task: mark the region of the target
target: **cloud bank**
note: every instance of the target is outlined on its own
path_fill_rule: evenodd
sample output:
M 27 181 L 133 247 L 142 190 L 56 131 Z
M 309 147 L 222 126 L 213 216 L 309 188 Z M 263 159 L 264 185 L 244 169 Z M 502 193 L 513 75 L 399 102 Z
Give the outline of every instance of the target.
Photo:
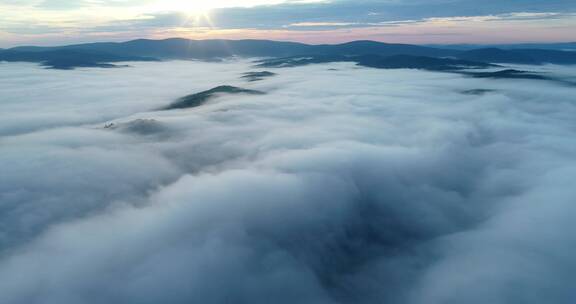
M 166 63 L 137 63 L 132 69 L 56 71 L 20 64 L 2 64 L 8 82 L 1 81 L 5 101 L 0 110 L 15 120 L 2 123 L 0 189 L 0 302 L 13 304 L 180 303 L 481 303 L 572 303 L 576 295 L 572 287 L 576 265 L 572 224 L 576 217 L 574 186 L 576 145 L 574 139 L 575 89 L 547 81 L 471 79 L 459 75 L 406 70 L 387 71 L 335 64 L 273 70 L 279 75 L 256 83 L 239 79 L 243 72 L 251 71 L 249 62 L 208 63 L 172 62 Z M 146 112 L 170 103 L 174 98 L 226 83 L 269 93 L 261 96 L 223 96 L 195 109 Z M 573 80 L 576 76 L 572 69 L 546 66 L 538 68 Z M 464 93 L 476 89 L 486 90 L 476 96 Z M 103 128 L 111 122 L 119 128 Z

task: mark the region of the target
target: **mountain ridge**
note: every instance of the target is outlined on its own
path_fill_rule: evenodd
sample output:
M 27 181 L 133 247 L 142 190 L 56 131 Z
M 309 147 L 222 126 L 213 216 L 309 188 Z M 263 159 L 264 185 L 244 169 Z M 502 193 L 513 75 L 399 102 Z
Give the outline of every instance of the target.
M 389 57 L 402 55 L 437 58 L 448 58 L 486 63 L 555 64 L 576 64 L 576 52 L 540 49 L 517 49 L 483 48 L 468 50 L 447 49 L 408 44 L 387 43 L 368 40 L 360 40 L 337 44 L 320 44 L 316 45 L 294 42 L 252 39 L 234 40 L 219 39 L 195 40 L 180 38 L 169 38 L 160 40 L 146 39 L 139 39 L 122 42 L 100 42 L 49 47 L 31 46 L 22 46 L 0 51 L 0 61 L 14 61 L 39 62 L 51 68 L 74 68 L 74 63 L 78 62 L 78 66 L 84 66 L 108 64 L 113 62 L 130 61 L 170 60 L 178 59 L 191 60 L 220 60 L 233 57 L 254 58 L 282 58 L 296 56 L 347 56 L 376 55 Z M 54 56 L 59 52 L 68 52 L 69 56 Z

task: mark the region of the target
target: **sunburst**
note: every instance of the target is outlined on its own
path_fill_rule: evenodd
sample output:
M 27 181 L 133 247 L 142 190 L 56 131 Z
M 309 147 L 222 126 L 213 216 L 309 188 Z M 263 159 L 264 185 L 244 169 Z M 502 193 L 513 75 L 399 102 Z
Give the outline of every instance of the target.
M 177 12 L 184 16 L 182 26 L 205 27 L 213 27 L 213 22 L 211 17 L 211 13 L 215 6 L 208 1 L 164 1 L 147 6 L 148 11 L 157 12 L 161 11 L 164 12 Z

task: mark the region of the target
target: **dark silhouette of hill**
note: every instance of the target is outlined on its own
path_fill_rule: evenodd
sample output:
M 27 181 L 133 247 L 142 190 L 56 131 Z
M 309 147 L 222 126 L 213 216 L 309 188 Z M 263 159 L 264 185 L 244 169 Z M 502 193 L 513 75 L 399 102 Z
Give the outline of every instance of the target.
M 181 98 L 176 101 L 168 106 L 160 109 L 161 110 L 183 109 L 197 107 L 202 105 L 208 101 L 220 95 L 227 94 L 240 94 L 261 95 L 265 94 L 264 92 L 253 90 L 238 88 L 238 87 L 223 85 L 225 86 L 219 86 L 209 90 L 189 95 Z
M 161 40 L 142 39 L 125 42 L 104 42 L 51 47 L 37 47 L 33 46 L 19 47 L 0 51 L 0 61 L 22 61 L 43 63 L 52 68 L 73 68 L 79 66 L 105 66 L 113 62 L 130 61 L 184 59 L 207 60 L 219 60 L 232 57 L 252 57 L 281 58 L 299 56 L 313 56 L 318 60 L 319 56 L 331 57 L 376 55 L 387 57 L 401 55 L 444 59 L 449 58 L 477 62 L 539 64 L 547 63 L 564 64 L 576 64 L 576 52 L 538 49 L 510 49 L 488 48 L 469 50 L 446 49 L 404 44 L 393 44 L 371 41 L 356 41 L 347 43 L 330 45 L 311 45 L 300 43 L 263 40 L 190 40 L 178 38 Z M 406 65 L 401 56 L 395 59 L 402 61 L 401 65 Z
M 118 62 L 137 61 L 149 61 L 156 60 L 155 58 L 112 54 L 102 52 L 86 50 L 62 49 L 51 49 L 47 51 L 20 51 L 12 49 L 10 50 L 4 50 L 0 51 L 0 61 L 15 62 L 35 62 L 54 69 L 71 69 L 77 67 L 101 67 L 105 68 L 112 67 L 118 67 L 110 63 Z
M 260 81 L 270 77 L 276 76 L 277 74 L 267 71 L 262 71 L 258 72 L 249 72 L 245 73 L 240 77 L 250 82 Z
M 315 64 L 335 62 L 353 62 L 361 66 L 384 69 L 416 69 L 436 71 L 443 71 L 480 68 L 496 67 L 496 65 L 480 62 L 448 58 L 438 58 L 421 56 L 401 55 L 388 56 L 376 55 L 345 56 L 339 55 L 319 55 L 317 56 L 300 56 L 259 61 L 258 67 L 291 67 Z
M 502 63 L 532 64 L 538 64 L 539 62 L 532 58 L 523 54 L 517 54 L 510 51 L 500 49 L 496 48 L 488 48 L 484 49 L 481 49 L 466 51 L 456 56 L 462 59 L 469 60 Z
M 522 55 L 532 58 L 539 63 L 568 64 L 576 64 L 576 52 L 568 51 L 551 50 L 535 49 L 518 49 L 509 51 L 515 54 Z
M 406 44 L 394 44 L 371 41 L 355 41 L 347 43 L 332 45 L 321 45 L 311 46 L 310 51 L 305 54 L 339 55 L 360 55 L 375 54 L 383 56 L 406 55 L 418 56 L 439 57 L 453 56 L 458 54 L 460 52 L 454 50 L 433 48 Z M 306 55 L 304 54 L 295 54 L 298 55 Z
M 488 45 L 466 44 L 436 44 L 424 45 L 430 47 L 446 49 L 463 50 L 470 50 L 475 49 L 488 48 L 513 49 L 540 49 L 549 50 L 572 51 L 576 51 L 576 42 L 564 42 L 560 43 L 531 43 L 509 44 L 494 44 Z
M 556 64 L 576 64 L 576 52 L 552 50 L 534 49 L 524 49 L 506 50 L 495 48 L 485 48 L 483 49 L 472 50 L 463 52 L 457 55 L 458 58 L 469 60 L 499 63 L 537 64 L 551 63 Z
M 469 89 L 471 90 L 467 90 L 461 91 L 462 94 L 469 95 L 473 95 L 480 96 L 491 93 L 496 92 L 495 90 L 489 89 Z
M 16 51 L 39 52 L 50 50 L 85 50 L 103 52 L 119 55 L 142 56 L 147 56 L 165 59 L 205 59 L 224 58 L 232 56 L 251 57 L 282 57 L 319 54 L 328 55 L 348 55 L 375 54 L 391 56 L 396 55 L 413 55 L 439 57 L 456 55 L 458 51 L 403 44 L 393 44 L 371 41 L 356 41 L 342 44 L 328 45 L 311 45 L 300 43 L 263 40 L 192 40 L 176 38 L 157 40 L 142 39 L 118 43 L 105 42 L 54 47 L 18 47 L 10 50 Z
M 60 49 L 85 50 L 104 52 L 111 54 L 134 56 L 147 56 L 162 59 L 201 59 L 206 60 L 210 59 L 225 58 L 233 56 L 252 57 L 289 56 L 296 54 L 307 53 L 308 45 L 299 43 L 262 40 L 192 40 L 177 38 L 158 40 L 141 39 L 119 43 L 100 43 L 82 44 L 57 47 L 20 47 L 11 49 L 17 51 L 40 52 L 48 50 Z
M 257 67 L 278 68 L 302 66 L 312 64 L 318 64 L 336 62 L 353 62 L 360 66 L 382 69 L 415 69 L 433 71 L 456 73 L 467 76 L 477 78 L 504 79 L 518 79 L 541 80 L 553 81 L 561 83 L 565 85 L 576 86 L 574 83 L 561 79 L 548 76 L 543 73 L 534 72 L 511 69 L 505 69 L 503 66 L 484 62 L 464 60 L 451 58 L 439 58 L 419 56 L 400 55 L 392 56 L 369 55 L 355 56 L 340 56 L 336 55 L 328 56 L 321 55 L 317 56 L 298 56 L 285 58 L 262 60 L 258 62 Z M 504 68 L 496 71 L 483 70 L 487 68 Z
M 470 76 L 477 78 L 492 78 L 503 79 L 501 78 L 508 79 L 526 79 L 549 80 L 553 80 L 540 74 L 524 71 L 512 69 L 503 70 L 494 72 L 471 72 L 467 71 L 461 73 Z
M 439 58 L 420 56 L 400 55 L 390 56 L 368 55 L 357 57 L 356 62 L 361 66 L 388 69 L 419 69 L 435 71 L 447 71 L 465 69 L 474 69 L 481 68 L 496 67 L 496 65 L 482 62 L 445 58 Z

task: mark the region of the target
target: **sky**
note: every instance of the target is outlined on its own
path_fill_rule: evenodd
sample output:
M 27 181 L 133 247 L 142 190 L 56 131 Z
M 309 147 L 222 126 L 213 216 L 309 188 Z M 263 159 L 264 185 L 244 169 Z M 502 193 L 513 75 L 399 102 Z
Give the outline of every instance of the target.
M 220 38 L 235 39 L 257 38 L 314 43 L 335 43 L 356 40 L 375 40 L 389 42 L 428 44 L 439 43 L 502 43 L 525 42 L 564 42 L 576 40 L 576 2 L 572 0 L 334 0 L 214 0 L 210 1 L 144 0 L 0 0 L 0 47 L 9 47 L 19 45 L 54 45 L 98 41 L 121 41 L 139 38 L 156 38 L 179 37 L 198 39 Z

